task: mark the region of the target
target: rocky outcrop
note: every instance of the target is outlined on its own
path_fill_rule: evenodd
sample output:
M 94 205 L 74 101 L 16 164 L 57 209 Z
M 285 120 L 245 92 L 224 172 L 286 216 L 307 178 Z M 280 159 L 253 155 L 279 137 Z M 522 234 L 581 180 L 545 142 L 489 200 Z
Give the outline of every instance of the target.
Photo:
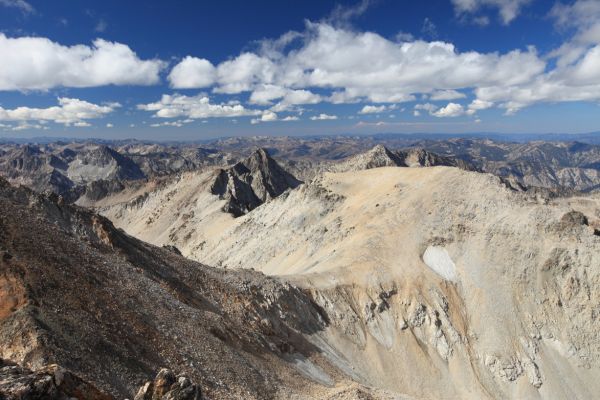
M 214 182 L 210 188 L 210 192 L 228 201 L 222 210 L 236 216 L 240 216 L 252 210 L 267 201 L 278 196 L 288 189 L 296 187 L 302 183 L 280 166 L 276 161 L 271 158 L 265 149 L 256 149 L 251 156 L 227 169 L 219 169 Z
M 354 156 L 343 162 L 334 170 L 342 172 L 349 170 L 361 170 L 381 167 L 394 166 L 399 166 L 403 164 L 403 159 L 382 145 L 377 145 L 372 149 L 365 153 Z
M 194 384 L 186 375 L 180 375 L 176 376 L 170 369 L 161 369 L 153 381 L 146 382 L 138 391 L 133 400 L 153 400 L 157 399 L 166 400 L 199 400 L 203 399 L 202 392 L 200 386 Z
M 34 371 L 16 364 L 0 360 L 0 398 L 4 400 L 68 400 L 72 399 L 89 400 L 115 400 L 112 396 L 103 393 L 90 384 L 69 371 L 56 365 L 50 365 Z M 189 398 L 179 397 L 186 400 Z
M 399 158 L 403 158 L 403 165 L 410 167 L 421 167 L 444 166 L 448 166 L 455 167 L 466 170 L 474 171 L 478 170 L 473 165 L 463 160 L 457 158 L 441 156 L 421 148 L 412 148 L 414 149 L 400 150 L 396 152 Z

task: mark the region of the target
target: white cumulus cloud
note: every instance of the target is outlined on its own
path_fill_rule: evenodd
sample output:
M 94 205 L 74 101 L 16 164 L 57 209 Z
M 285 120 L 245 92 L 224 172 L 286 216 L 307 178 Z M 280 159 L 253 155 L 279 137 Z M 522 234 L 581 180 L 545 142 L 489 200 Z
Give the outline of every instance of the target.
M 121 105 L 117 103 L 99 105 L 78 99 L 68 98 L 58 98 L 59 105 L 47 108 L 40 108 L 20 107 L 13 109 L 5 109 L 0 106 L 0 121 L 14 121 L 18 122 L 39 121 L 50 121 L 70 126 L 90 126 L 85 120 L 100 118 L 112 112 Z
M 421 115 L 421 111 L 426 111 L 429 115 L 434 116 L 439 118 L 450 117 L 456 117 L 466 114 L 464 107 L 460 104 L 451 102 L 443 107 L 439 107 L 436 105 L 431 103 L 417 104 L 414 106 L 414 110 L 413 114 L 416 118 Z
M 90 87 L 108 85 L 150 85 L 160 82 L 159 72 L 167 65 L 161 60 L 142 60 L 126 45 L 99 39 L 95 40 L 92 46 L 81 45 L 65 46 L 41 37 L 30 37 L 10 38 L 0 32 L 0 90 L 44 90 L 56 87 Z
M 171 87 L 178 89 L 201 88 L 212 86 L 216 79 L 216 69 L 209 60 L 188 56 L 186 57 L 172 69 L 168 77 Z
M 452 43 L 440 41 L 394 41 L 372 32 L 359 32 L 322 22 L 318 23 L 307 22 L 305 31 L 284 34 L 279 40 L 271 40 L 255 53 L 245 52 L 216 66 L 217 74 L 213 90 L 217 93 L 234 94 L 251 91 L 251 102 L 255 104 L 269 104 L 288 95 L 287 103 L 312 104 L 324 100 L 334 103 L 349 103 L 363 101 L 378 103 L 391 103 L 412 101 L 418 93 L 433 93 L 442 100 L 459 97 L 458 90 L 487 86 L 520 84 L 527 82 L 544 71 L 546 64 L 533 47 L 500 53 L 459 52 Z M 287 49 L 285 45 L 291 38 L 300 42 L 301 46 Z M 328 96 L 314 94 L 314 88 L 331 92 Z M 302 95 L 308 99 L 293 99 Z
M 339 118 L 335 115 L 329 115 L 324 113 L 318 114 L 320 115 L 310 117 L 310 119 L 314 121 L 319 120 L 336 120 Z
M 384 105 L 379 106 L 369 105 L 365 105 L 359 112 L 359 114 L 372 114 L 381 113 L 387 110 L 387 107 Z
M 443 107 L 438 110 L 431 113 L 431 115 L 439 118 L 450 117 L 457 117 L 463 115 L 465 112 L 463 106 L 459 104 L 450 102 L 447 106 Z
M 273 83 L 275 74 L 277 67 L 274 62 L 265 57 L 261 57 L 253 53 L 244 53 L 239 56 L 231 60 L 219 64 L 217 68 L 217 77 L 219 85 L 214 91 L 218 93 L 234 94 L 251 90 L 255 84 L 262 83 L 266 84 Z
M 251 120 L 251 124 L 257 124 L 261 122 L 271 122 L 276 121 L 278 120 L 278 116 L 276 113 L 269 110 L 265 110 L 267 111 L 264 111 L 260 118 L 256 118 Z
M 468 107 L 467 114 L 472 115 L 476 113 L 476 112 L 480 110 L 484 110 L 490 108 L 494 105 L 494 103 L 487 101 L 485 101 L 480 99 L 476 99 L 471 102 Z
M 163 95 L 159 102 L 138 105 L 138 109 L 153 112 L 156 117 L 165 118 L 175 118 L 186 117 L 192 119 L 197 119 L 223 117 L 257 116 L 263 113 L 259 110 L 251 110 L 238 103 L 225 103 L 215 104 L 211 103 L 209 97 L 202 94 L 195 96 L 176 95 Z

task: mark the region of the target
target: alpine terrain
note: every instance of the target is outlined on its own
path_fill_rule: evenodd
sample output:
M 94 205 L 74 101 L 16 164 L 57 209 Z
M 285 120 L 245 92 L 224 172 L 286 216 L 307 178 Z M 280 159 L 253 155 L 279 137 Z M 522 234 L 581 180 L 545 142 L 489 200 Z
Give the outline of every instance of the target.
M 600 0 L 248 1 L 0 0 L 0 400 L 600 400 Z

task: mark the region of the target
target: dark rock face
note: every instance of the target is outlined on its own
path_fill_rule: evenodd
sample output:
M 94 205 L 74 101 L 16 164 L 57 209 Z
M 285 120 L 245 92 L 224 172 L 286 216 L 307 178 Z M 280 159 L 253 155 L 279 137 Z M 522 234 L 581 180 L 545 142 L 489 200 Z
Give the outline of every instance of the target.
M 212 193 L 228 200 L 223 210 L 237 216 L 241 216 L 269 200 L 278 196 L 288 189 L 296 187 L 302 183 L 284 169 L 274 160 L 270 157 L 266 150 L 258 149 L 251 156 L 227 169 L 222 169 L 218 171 L 216 178 L 210 189 Z
M 162 368 L 153 381 L 146 382 L 139 390 L 134 399 L 135 400 L 199 400 L 203 399 L 201 389 L 199 385 L 195 385 L 187 376 L 183 375 L 176 376 L 171 370 Z
M 8 362 L 0 361 L 0 398 L 4 400 L 68 400 L 72 399 L 91 400 L 113 400 L 113 397 L 103 393 L 93 386 L 67 370 L 56 365 L 51 365 L 35 371 Z
M 571 211 L 567 213 L 561 218 L 561 223 L 571 226 L 578 226 L 583 225 L 587 226 L 589 225 L 588 220 L 588 218 L 582 213 L 578 211 Z
M 562 216 L 559 225 L 559 229 L 564 231 L 568 231 L 582 227 L 586 227 L 589 226 L 589 221 L 587 217 L 582 213 L 578 211 L 573 210 L 573 211 L 568 212 Z
M 39 191 L 49 190 L 61 194 L 67 193 L 73 188 L 74 184 L 66 175 L 66 163 L 57 156 L 43 152 L 38 146 L 30 145 L 26 145 L 9 150 L 5 153 L 0 160 L 0 174 L 16 183 L 24 184 L 33 188 Z
M 181 251 L 175 246 L 171 245 L 163 245 L 162 247 L 167 250 L 171 252 L 180 256 L 182 255 Z
M 230 165 L 234 162 L 228 158 L 228 156 L 214 149 L 210 149 L 199 147 L 193 145 L 187 146 L 166 146 L 154 144 L 147 146 L 126 146 L 118 150 L 133 160 L 148 177 L 164 176 L 185 171 L 192 171 L 213 166 L 225 166 Z
M 118 192 L 126 188 L 120 180 L 96 180 L 98 181 L 93 181 L 87 184 L 83 190 L 85 197 L 93 201 L 98 201 L 112 193 Z

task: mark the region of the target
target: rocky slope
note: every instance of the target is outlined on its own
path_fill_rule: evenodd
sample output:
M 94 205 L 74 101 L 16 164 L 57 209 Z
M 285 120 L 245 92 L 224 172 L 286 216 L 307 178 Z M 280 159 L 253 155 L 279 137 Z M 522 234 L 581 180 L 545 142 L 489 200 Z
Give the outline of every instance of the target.
M 238 157 L 232 154 L 224 153 L 212 148 L 200 147 L 192 144 L 182 145 L 168 145 L 153 143 L 141 143 L 133 140 L 133 142 L 124 144 L 117 144 L 116 149 L 122 154 L 130 158 L 137 164 L 147 177 L 165 176 L 182 172 L 198 170 L 213 166 L 225 166 L 234 164 Z
M 0 356 L 36 367 L 56 362 L 110 393 L 130 396 L 162 366 L 184 372 L 210 396 L 217 398 L 454 399 L 460 398 L 589 399 L 600 390 L 600 354 L 598 306 L 600 299 L 600 198 L 596 195 L 553 197 L 540 190 L 519 191 L 496 176 L 448 166 L 397 168 L 401 166 L 428 166 L 451 160 L 424 152 L 393 152 L 380 146 L 365 155 L 346 160 L 341 172 L 327 172 L 294 188 L 263 151 L 232 168 L 190 172 L 133 185 L 93 203 L 126 232 L 166 248 L 158 248 L 131 238 L 100 217 L 52 198 L 2 185 L 0 200 L 0 243 L 4 276 L 0 316 Z M 239 191 L 268 201 L 250 208 Z M 232 199 L 245 205 L 238 214 L 226 212 Z M 184 255 L 222 269 L 213 269 L 180 257 Z M 226 189 L 215 195 L 211 189 L 219 184 Z
M 9 149 L 2 154 L 0 161 L 0 171 L 2 175 L 14 183 L 27 185 L 36 190 L 41 191 L 48 190 L 62 194 L 66 194 L 74 187 L 74 183 L 68 178 L 64 172 L 68 165 L 64 160 L 53 154 L 47 154 L 42 151 L 36 146 L 25 145 L 21 147 Z
M 430 165 L 456 165 L 462 168 L 481 170 L 506 178 L 525 186 L 574 191 L 595 191 L 600 187 L 600 145 L 569 141 L 525 141 L 535 139 L 516 135 L 486 139 L 482 137 L 454 138 L 447 135 L 406 135 L 286 137 L 267 136 L 228 138 L 199 143 L 157 143 L 134 140 L 81 142 L 53 142 L 35 145 L 19 145 L 0 142 L 0 175 L 7 177 L 11 182 L 25 184 L 37 190 L 51 190 L 74 202 L 86 190 L 92 199 L 121 190 L 124 183 L 118 180 L 136 178 L 141 170 L 145 178 L 154 178 L 217 167 L 226 168 L 248 157 L 256 147 L 264 148 L 282 164 L 285 169 L 301 180 L 307 181 L 341 161 L 368 151 L 377 145 L 384 146 L 401 157 L 397 162 L 405 166 L 404 157 L 409 164 Z M 107 168 L 110 163 L 102 162 L 102 154 L 94 149 L 105 148 L 118 154 L 113 157 L 123 171 L 114 174 L 116 168 Z M 87 168 L 78 161 L 86 158 L 85 154 L 98 152 L 90 158 L 92 168 Z M 67 168 L 75 162 L 70 174 Z M 76 182 L 85 179 L 85 185 Z M 106 176 L 98 171 L 109 172 Z M 86 188 L 90 183 L 95 187 Z M 127 164 L 132 168 L 124 168 Z
M 489 140 L 483 135 L 459 138 L 449 135 L 405 134 L 382 134 L 367 136 L 324 136 L 299 138 L 295 137 L 254 137 L 230 138 L 211 141 L 208 145 L 227 152 L 236 152 L 255 146 L 266 147 L 276 158 L 288 161 L 286 167 L 302 180 L 308 180 L 315 176 L 314 170 L 319 168 L 322 163 L 336 162 L 342 159 L 363 153 L 377 145 L 382 145 L 390 149 L 401 149 L 405 151 L 412 149 L 422 149 L 442 156 L 464 161 L 477 169 L 517 181 L 524 185 L 558 189 L 585 191 L 597 190 L 599 182 L 600 148 L 597 144 L 597 138 L 592 135 L 586 136 L 571 135 L 555 136 L 547 135 L 548 139 L 544 141 L 543 136 L 509 135 L 487 135 L 494 138 Z M 576 142 L 575 140 L 586 139 L 586 143 Z
M 437 153 L 462 159 L 476 166 L 482 170 L 503 177 L 510 178 L 526 186 L 569 189 L 579 191 L 592 191 L 599 188 L 600 168 L 600 146 L 575 142 L 537 142 L 519 143 L 501 142 L 489 140 L 452 139 L 445 141 L 421 141 L 413 144 Z
M 55 196 L 38 195 L 25 188 L 15 188 L 0 179 L 0 357 L 36 370 L 50 364 L 58 364 L 107 393 L 120 398 L 133 397 L 138 387 L 163 366 L 184 373 L 199 384 L 208 397 L 221 399 L 326 398 L 332 393 L 352 391 L 358 384 L 320 355 L 322 351 L 307 338 L 327 327 L 329 319 L 314 302 L 310 294 L 284 282 L 249 270 L 228 272 L 207 267 L 179 256 L 173 248 L 158 248 L 132 238 L 114 228 L 108 220 L 83 209 L 67 205 Z
M 82 205 L 91 206 L 115 222 L 118 227 L 141 239 L 157 245 L 172 245 L 177 247 L 183 255 L 195 258 L 197 253 L 202 251 L 206 243 L 217 237 L 235 223 L 232 217 L 238 217 L 300 185 L 300 181 L 286 171 L 263 149 L 257 149 L 246 159 L 229 168 L 203 172 L 186 173 L 174 179 L 164 179 L 159 185 L 156 181 L 133 187 L 98 201 L 77 201 Z M 411 167 L 425 167 L 435 165 L 449 165 L 471 170 L 470 165 L 459 160 L 435 155 L 422 150 L 400 151 L 391 151 L 383 146 L 377 146 L 367 152 L 347 158 L 338 163 L 321 165 L 313 171 L 318 174 L 325 170 L 336 171 L 355 171 L 386 166 Z
M 464 398 L 589 399 L 599 390 L 600 346 L 596 332 L 600 329 L 597 306 L 600 300 L 600 200 L 595 196 L 555 198 L 513 191 L 494 176 L 445 167 L 425 168 L 381 168 L 343 173 L 328 173 L 236 219 L 220 234 L 205 237 L 204 246 L 192 254 L 196 259 L 228 269 L 250 265 L 270 275 L 281 275 L 309 291 L 330 320 L 330 325 L 310 339 L 332 363 L 364 384 L 421 398 L 451 399 Z

